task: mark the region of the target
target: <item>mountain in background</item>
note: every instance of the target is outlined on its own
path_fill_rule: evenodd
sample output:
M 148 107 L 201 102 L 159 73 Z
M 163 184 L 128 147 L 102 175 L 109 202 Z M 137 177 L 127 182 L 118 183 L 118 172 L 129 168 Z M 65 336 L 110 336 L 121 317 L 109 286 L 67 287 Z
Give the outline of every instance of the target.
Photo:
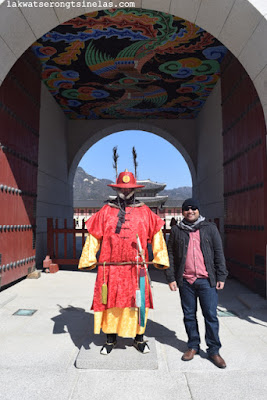
M 166 189 L 160 192 L 159 191 L 159 195 L 168 195 L 169 199 L 177 199 L 184 200 L 188 198 L 192 197 L 192 187 L 186 186 L 182 187 L 180 187 L 172 189 Z
M 112 181 L 107 179 L 99 179 L 86 173 L 81 167 L 78 167 L 74 179 L 73 189 L 74 195 L 74 200 L 95 200 L 97 199 L 104 200 L 108 199 L 109 195 L 114 195 L 114 190 L 106 185 L 112 183 Z
M 73 189 L 74 193 L 74 200 L 104 200 L 108 199 L 109 195 L 114 195 L 115 191 L 111 188 L 106 185 L 112 183 L 112 181 L 107 179 L 99 179 L 86 173 L 81 167 L 78 167 L 74 179 Z M 173 189 L 160 191 L 159 195 L 168 195 L 170 199 L 178 199 L 183 200 L 192 196 L 192 187 L 181 187 Z

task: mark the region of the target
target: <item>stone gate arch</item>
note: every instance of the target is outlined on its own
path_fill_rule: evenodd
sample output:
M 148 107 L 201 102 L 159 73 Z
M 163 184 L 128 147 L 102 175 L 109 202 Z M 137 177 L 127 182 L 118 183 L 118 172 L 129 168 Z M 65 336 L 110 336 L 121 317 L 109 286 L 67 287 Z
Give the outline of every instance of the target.
M 127 131 L 132 130 L 136 130 L 141 131 L 148 132 L 161 137 L 173 145 L 181 154 L 185 160 L 187 164 L 191 174 L 192 180 L 192 186 L 196 185 L 196 171 L 195 166 L 190 154 L 178 139 L 174 137 L 165 129 L 154 124 L 149 124 L 146 122 L 135 123 L 128 121 L 124 124 L 116 122 L 110 126 L 101 129 L 96 131 L 95 133 L 91 133 L 89 137 L 82 143 L 80 143 L 79 149 L 76 153 L 72 155 L 72 161 L 70 165 L 69 172 L 68 182 L 71 188 L 72 187 L 75 173 L 79 163 L 85 153 L 95 144 L 102 139 L 112 134 L 119 132 L 124 132 L 127 140 Z M 168 160 L 165 159 L 167 167 Z M 83 129 L 87 130 L 86 125 Z M 160 159 L 161 163 L 165 161 Z
M 267 70 L 267 27 L 266 23 L 267 5 L 264 0 L 229 0 L 225 1 L 215 0 L 189 0 L 171 1 L 167 0 L 156 3 L 151 0 L 136 1 L 136 6 L 170 13 L 186 19 L 197 24 L 218 38 L 232 53 L 240 63 L 230 60 L 228 65 L 232 65 L 243 74 L 243 66 L 253 82 L 253 95 L 256 99 L 254 91 L 256 87 L 262 109 L 258 112 L 261 124 L 261 137 L 252 143 L 247 143 L 241 152 L 235 151 L 227 157 L 227 166 L 234 160 L 242 158 L 245 153 L 260 145 L 266 151 L 264 140 L 266 132 L 264 133 L 265 126 L 261 113 L 263 109 L 266 121 L 267 115 L 267 97 L 266 92 Z M 67 10 L 56 8 L 39 9 L 15 8 L 7 5 L 7 0 L 0 7 L 0 83 L 5 84 L 5 79 L 13 63 L 17 73 L 24 72 L 29 80 L 36 81 L 36 76 L 20 63 L 20 56 L 36 39 L 60 23 L 81 14 L 94 11 L 94 9 L 74 8 Z M 260 288 L 253 284 L 253 288 L 264 294 L 265 292 L 263 281 L 266 280 L 266 259 L 263 253 L 263 235 L 261 234 L 260 247 L 256 242 L 253 251 L 249 256 L 251 261 L 247 262 L 242 259 L 232 257 L 231 261 L 239 271 L 248 270 L 247 280 L 263 275 Z M 64 145 L 63 157 L 67 168 L 62 173 L 65 179 L 58 180 L 59 184 L 54 185 L 58 191 L 62 186 L 67 199 L 70 192 L 70 177 L 69 173 L 73 160 L 69 155 L 72 150 L 71 142 L 69 137 Z M 266 200 L 266 165 L 265 167 L 265 177 L 251 185 L 233 190 L 231 188 L 227 191 L 227 195 L 242 193 L 253 188 L 264 188 Z M 33 262 L 32 253 L 29 257 L 23 257 L 18 261 L 5 264 L 6 272 L 18 267 L 17 262 L 26 271 Z M 30 158 L 30 152 L 26 156 L 17 150 L 25 144 L 21 142 L 15 151 L 11 146 L 8 150 L 10 156 L 23 157 L 27 165 L 36 166 L 38 160 Z M 29 236 L 33 233 L 32 241 L 35 242 L 34 232 L 34 225 L 17 225 L 27 232 L 24 234 Z M 195 148 L 195 159 L 187 148 L 196 172 L 198 168 L 198 154 Z M 256 224 L 248 224 L 248 230 L 254 229 L 262 231 L 261 221 Z M 38 94 L 41 88 L 31 93 L 35 104 L 38 109 Z M 35 194 L 29 189 L 23 194 L 29 198 L 33 198 Z M 27 207 L 34 213 L 34 205 L 32 201 L 27 201 Z M 44 181 L 54 178 L 45 171 L 43 175 Z M 239 229 L 238 224 L 229 224 L 227 229 Z M 2 188 L 12 195 L 14 187 Z M 223 94 L 224 101 L 231 94 L 228 86 L 228 93 Z M 266 158 L 261 151 L 261 162 L 266 164 Z M 69 204 L 64 204 L 65 209 L 70 213 L 71 208 Z M 251 105 L 248 101 L 244 106 L 250 111 Z M 53 168 L 62 167 L 53 160 Z M 200 134 L 199 126 L 195 126 L 195 133 Z M 225 81 L 229 87 L 230 77 L 228 76 Z M 266 227 L 266 213 L 263 219 Z M 227 107 L 223 107 L 227 115 Z M 251 83 L 246 77 L 245 82 Z M 32 133 L 36 134 L 35 126 Z M 40 186 L 39 193 L 44 189 Z M 57 116 L 60 123 L 61 116 Z M 43 153 L 47 152 L 47 147 Z M 237 114 L 236 119 L 240 118 Z M 27 102 L 25 97 L 25 106 Z

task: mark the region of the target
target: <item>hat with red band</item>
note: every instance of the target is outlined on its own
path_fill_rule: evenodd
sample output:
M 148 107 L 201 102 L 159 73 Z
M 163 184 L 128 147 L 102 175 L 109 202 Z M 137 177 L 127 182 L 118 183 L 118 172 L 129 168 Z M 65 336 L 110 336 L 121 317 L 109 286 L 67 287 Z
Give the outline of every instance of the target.
M 123 171 L 125 172 L 121 172 L 116 180 L 116 184 L 110 184 L 106 185 L 109 186 L 113 188 L 122 188 L 120 189 L 126 188 L 124 189 L 130 188 L 128 189 L 141 188 L 145 186 L 143 185 L 139 185 L 136 183 L 136 179 L 133 174 L 127 170 Z

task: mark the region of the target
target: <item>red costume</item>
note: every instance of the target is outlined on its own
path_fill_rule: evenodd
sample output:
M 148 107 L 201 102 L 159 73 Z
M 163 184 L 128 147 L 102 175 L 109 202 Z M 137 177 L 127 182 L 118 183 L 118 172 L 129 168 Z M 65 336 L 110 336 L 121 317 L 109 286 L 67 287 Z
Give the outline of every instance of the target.
M 94 268 L 96 264 L 96 254 L 101 247 L 99 263 L 104 265 L 99 265 L 95 286 L 92 308 L 95 314 L 95 333 L 100 333 L 101 328 L 106 333 L 116 333 L 124 337 L 133 337 L 137 334 L 144 334 L 148 309 L 153 307 L 152 295 L 149 280 L 145 276 L 145 284 L 142 288 L 145 293 L 145 305 L 143 304 L 142 322 L 145 314 L 145 322 L 140 327 L 136 297 L 136 291 L 139 287 L 140 265 L 137 266 L 137 256 L 139 255 L 138 263 L 142 263 L 137 244 L 137 233 L 140 240 L 141 246 L 145 253 L 146 262 L 148 259 L 147 243 L 151 243 L 154 257 L 153 262 L 155 266 L 160 265 L 167 269 L 169 263 L 166 245 L 161 230 L 164 222 L 144 204 L 138 202 L 126 203 L 126 208 L 122 209 L 119 199 L 106 205 L 85 223 L 89 233 L 79 263 L 79 268 Z M 121 174 L 117 180 L 117 184 L 112 186 L 116 187 L 120 185 L 139 187 L 135 184 L 131 183 L 130 179 L 135 179 L 131 173 L 127 171 Z M 103 301 L 102 287 L 107 285 L 107 302 Z M 113 266 L 108 263 L 118 263 Z M 125 262 L 130 264 L 120 265 Z

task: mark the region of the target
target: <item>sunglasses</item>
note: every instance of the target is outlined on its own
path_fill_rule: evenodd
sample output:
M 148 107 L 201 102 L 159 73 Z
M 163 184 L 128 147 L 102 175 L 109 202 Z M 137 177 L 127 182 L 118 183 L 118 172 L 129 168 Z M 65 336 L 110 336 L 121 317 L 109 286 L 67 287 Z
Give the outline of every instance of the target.
M 189 211 L 191 209 L 193 211 L 197 210 L 199 208 L 195 206 L 187 206 L 183 208 L 182 211 Z

